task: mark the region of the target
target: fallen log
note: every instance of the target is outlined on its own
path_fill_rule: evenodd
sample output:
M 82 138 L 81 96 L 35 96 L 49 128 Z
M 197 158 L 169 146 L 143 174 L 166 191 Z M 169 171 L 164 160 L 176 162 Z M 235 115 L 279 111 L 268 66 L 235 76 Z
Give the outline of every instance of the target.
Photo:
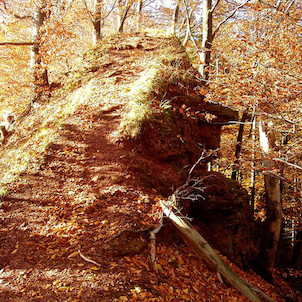
M 199 257 L 203 259 L 208 267 L 212 270 L 218 273 L 232 286 L 239 291 L 246 297 L 251 301 L 260 302 L 262 301 L 242 279 L 231 270 L 228 266 L 219 256 L 202 236 L 186 221 L 186 219 L 175 214 L 174 211 L 180 212 L 171 205 L 167 205 L 164 201 L 161 201 L 161 205 L 163 212 L 176 228 L 182 235 L 185 242 L 196 252 Z M 266 295 L 266 300 L 272 302 L 273 300 Z M 264 295 L 260 295 L 263 297 Z

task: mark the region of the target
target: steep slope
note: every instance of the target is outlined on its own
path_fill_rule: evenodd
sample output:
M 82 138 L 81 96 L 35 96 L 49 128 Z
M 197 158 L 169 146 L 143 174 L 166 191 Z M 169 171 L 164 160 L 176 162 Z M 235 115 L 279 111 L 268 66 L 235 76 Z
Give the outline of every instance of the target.
M 72 71 L 63 82 L 63 88 L 46 104 L 40 104 L 16 126 L 15 131 L 2 147 L 1 154 L 3 193 L 0 204 L 0 301 L 233 301 L 247 301 L 239 293 L 223 284 L 216 275 L 208 270 L 200 260 L 167 229 L 160 235 L 157 253 L 157 272 L 153 271 L 149 251 L 149 232 L 158 225 L 161 213 L 158 202 L 163 195 L 169 195 L 173 188 L 183 181 L 187 175 L 181 173 L 182 168 L 195 162 L 201 150 L 215 148 L 219 143 L 219 130 L 224 122 L 237 117 L 234 113 L 220 107 L 201 103 L 202 97 L 195 88 L 198 84 L 196 74 L 177 40 L 169 38 L 153 38 L 146 35 L 113 37 L 86 56 L 83 67 Z M 263 282 L 263 289 L 279 301 L 283 299 L 272 293 L 274 289 Z M 206 133 L 194 145 L 194 140 L 201 126 Z M 207 119 L 217 119 L 219 126 L 207 124 Z M 255 282 L 260 283 L 261 279 L 255 276 Z M 178 85 L 179 89 L 178 96 L 175 91 Z

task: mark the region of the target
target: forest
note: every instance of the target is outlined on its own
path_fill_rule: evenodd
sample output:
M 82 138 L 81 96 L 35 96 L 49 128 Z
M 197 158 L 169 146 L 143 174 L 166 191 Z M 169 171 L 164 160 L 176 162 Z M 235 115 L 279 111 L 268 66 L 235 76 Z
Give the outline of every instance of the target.
M 0 301 L 302 301 L 302 55 L 302 1 L 296 0 L 0 0 Z

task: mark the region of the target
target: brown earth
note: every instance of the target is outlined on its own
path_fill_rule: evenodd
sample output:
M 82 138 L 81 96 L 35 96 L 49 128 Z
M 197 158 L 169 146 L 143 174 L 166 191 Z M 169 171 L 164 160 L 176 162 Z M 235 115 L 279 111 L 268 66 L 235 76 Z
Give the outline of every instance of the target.
M 172 165 L 166 159 L 156 160 L 156 156 L 142 150 L 138 142 L 125 143 L 112 138 L 120 124 L 126 105 L 123 100 L 119 99 L 96 106 L 81 105 L 74 113 L 64 120 L 58 135 L 46 150 L 41 164 L 35 169 L 28 169 L 20 175 L 17 180 L 8 185 L 9 190 L 0 203 L 0 301 L 177 301 L 247 301 L 240 293 L 221 282 L 217 275 L 206 268 L 202 261 L 195 256 L 193 252 L 179 241 L 172 230 L 166 226 L 159 233 L 157 252 L 157 272 L 153 270 L 150 255 L 149 231 L 159 224 L 160 210 L 158 203 L 164 192 L 167 197 L 183 178 L 179 173 L 180 169 L 174 160 Z M 140 70 L 125 70 L 141 55 L 152 56 L 151 52 L 156 50 L 160 41 L 154 38 L 148 38 L 146 43 L 111 51 L 112 64 L 109 71 L 114 70 L 115 74 L 110 76 L 119 84 L 129 81 L 129 72 L 134 78 Z M 278 289 L 266 283 L 258 276 L 252 273 L 244 273 L 237 270 L 243 278 L 260 287 L 278 301 L 283 301 L 277 294 Z M 24 135 L 25 123 L 39 124 L 41 118 L 34 114 L 26 119 L 10 140 L 7 147 L 19 143 Z M 109 70 L 104 67 L 102 73 L 98 68 L 95 75 L 101 82 L 108 74 Z

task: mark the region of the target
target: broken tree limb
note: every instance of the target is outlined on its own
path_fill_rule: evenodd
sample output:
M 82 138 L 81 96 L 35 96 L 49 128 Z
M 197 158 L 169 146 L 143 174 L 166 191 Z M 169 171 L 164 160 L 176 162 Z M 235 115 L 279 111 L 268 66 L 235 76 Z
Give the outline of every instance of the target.
M 175 214 L 172 206 L 168 205 L 163 201 L 161 201 L 161 205 L 163 212 L 176 228 L 183 236 L 185 241 L 197 254 L 197 255 L 203 259 L 209 268 L 217 272 L 231 285 L 240 292 L 251 301 L 260 302 L 262 301 L 228 266 L 218 255 L 201 235 L 183 218 Z
M 88 258 L 82 254 L 80 250 L 78 250 L 79 256 L 84 260 L 88 262 L 96 265 L 97 266 L 101 267 L 102 265 L 99 263 L 95 261 Z
M 0 42 L 0 45 L 4 45 L 19 46 L 31 46 L 35 44 L 34 42 L 13 42 L 7 41 L 9 42 Z
M 159 224 L 154 230 L 150 232 L 150 243 L 151 247 L 150 249 L 151 259 L 153 266 L 154 271 L 157 272 L 156 255 L 156 234 L 159 232 L 163 225 L 163 215 L 162 213 Z
M 268 295 L 258 288 L 247 282 L 244 283 L 252 290 L 261 296 L 265 301 L 274 302 L 276 301 L 274 300 L 268 296 Z

